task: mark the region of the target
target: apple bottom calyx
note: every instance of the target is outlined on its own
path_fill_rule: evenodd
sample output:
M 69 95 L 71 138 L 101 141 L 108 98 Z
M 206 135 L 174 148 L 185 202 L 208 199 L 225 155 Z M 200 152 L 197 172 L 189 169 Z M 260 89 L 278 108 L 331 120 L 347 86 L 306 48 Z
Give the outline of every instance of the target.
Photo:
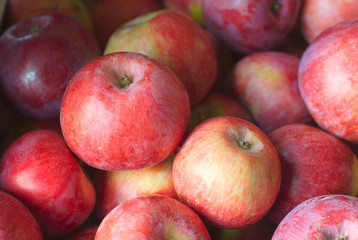
M 118 79 L 118 84 L 119 84 L 121 88 L 125 88 L 129 86 L 132 82 L 132 81 L 129 75 L 125 74 L 122 74 L 119 80 Z
M 251 142 L 244 140 L 237 139 L 237 142 L 240 148 L 244 150 L 250 150 L 252 146 Z
M 271 12 L 274 14 L 272 15 L 278 16 L 279 14 L 280 8 L 281 10 L 281 6 L 278 1 L 279 0 L 275 0 L 275 2 L 274 0 L 271 6 Z

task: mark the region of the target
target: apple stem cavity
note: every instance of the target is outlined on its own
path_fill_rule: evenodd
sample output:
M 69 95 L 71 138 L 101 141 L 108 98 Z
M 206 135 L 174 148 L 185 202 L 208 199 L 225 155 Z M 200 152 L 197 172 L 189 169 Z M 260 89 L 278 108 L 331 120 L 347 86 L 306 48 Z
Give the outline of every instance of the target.
M 348 237 L 344 236 L 338 236 L 338 237 L 334 239 L 336 240 L 348 240 Z
M 240 148 L 244 150 L 251 150 L 249 149 L 253 146 L 252 145 L 249 141 L 243 140 L 237 140 L 237 142 Z
M 40 25 L 38 24 L 36 24 L 32 26 L 30 30 L 31 33 L 34 33 L 40 30 Z
M 273 15 L 278 16 L 279 14 L 279 12 L 281 8 L 281 6 L 278 0 L 274 0 L 271 6 L 271 13 L 272 11 Z
M 123 87 L 123 89 L 128 87 L 132 82 L 132 81 L 129 75 L 125 74 L 122 74 L 119 80 L 118 81 L 119 84 L 122 89 Z

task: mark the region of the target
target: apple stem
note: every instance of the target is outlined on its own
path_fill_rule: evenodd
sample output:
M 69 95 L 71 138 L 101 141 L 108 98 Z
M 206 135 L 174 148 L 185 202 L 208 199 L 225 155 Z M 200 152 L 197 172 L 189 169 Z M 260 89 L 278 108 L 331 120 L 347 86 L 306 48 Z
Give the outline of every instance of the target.
M 239 147 L 245 150 L 249 150 L 251 147 L 252 146 L 250 142 L 249 141 L 241 140 L 237 140 Z
M 278 16 L 279 12 L 281 8 L 281 6 L 278 1 L 279 0 L 274 0 L 271 6 L 271 12 L 276 16 Z
M 119 84 L 121 88 L 125 88 L 129 86 L 132 82 L 132 81 L 129 75 L 125 74 L 122 74 L 119 80 L 118 81 Z

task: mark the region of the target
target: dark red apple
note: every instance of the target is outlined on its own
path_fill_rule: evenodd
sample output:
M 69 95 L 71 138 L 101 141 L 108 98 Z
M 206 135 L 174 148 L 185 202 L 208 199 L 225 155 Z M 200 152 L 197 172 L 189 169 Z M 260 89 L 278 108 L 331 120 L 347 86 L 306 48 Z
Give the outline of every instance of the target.
M 77 70 L 87 62 L 100 55 L 100 50 L 99 45 L 93 33 L 86 26 L 69 16 L 57 14 L 44 15 L 20 22 L 7 29 L 0 38 L 0 83 L 3 91 L 9 102 L 13 104 L 16 109 L 24 115 L 36 118 L 51 118 L 59 115 L 61 100 L 66 87 L 70 79 Z
M 95 202 L 95 190 L 90 180 L 83 171 L 61 137 L 55 132 L 48 130 L 34 130 L 22 136 L 13 142 L 7 149 L 1 158 L 0 173 L 0 184 L 1 188 L 15 196 L 25 204 L 32 213 L 39 224 L 44 235 L 48 237 L 66 234 L 80 225 L 88 218 L 94 208 Z

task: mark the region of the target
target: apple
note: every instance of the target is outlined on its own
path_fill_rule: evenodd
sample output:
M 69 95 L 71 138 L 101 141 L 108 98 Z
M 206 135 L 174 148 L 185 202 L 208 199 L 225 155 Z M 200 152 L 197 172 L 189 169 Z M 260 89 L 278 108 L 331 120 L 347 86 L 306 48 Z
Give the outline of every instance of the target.
M 9 102 L 22 114 L 29 117 L 42 119 L 55 117 L 59 115 L 61 100 L 66 87 L 70 79 L 77 70 L 87 62 L 100 55 L 100 50 L 99 45 L 93 33 L 81 23 L 71 17 L 58 14 L 48 14 L 22 21 L 7 29 L 0 38 L 0 83 L 4 93 Z
M 277 228 L 271 240 L 299 240 L 303 239 L 308 240 L 320 239 L 345 240 L 353 240 L 357 239 L 358 233 L 358 198 L 350 196 L 336 194 L 324 195 L 311 198 L 303 202 L 294 208 L 282 221 Z
M 92 225 L 85 226 L 78 229 L 77 229 L 65 238 L 67 239 L 65 240 L 94 240 L 95 238 L 96 233 L 98 229 L 98 225 Z
M 260 128 L 268 133 L 282 126 L 293 123 L 300 123 L 311 124 L 314 122 L 301 97 L 298 87 L 298 79 L 297 75 L 300 59 L 293 55 L 286 53 L 274 51 L 262 51 L 247 55 L 243 58 L 234 66 L 232 75 L 229 81 L 235 95 L 248 110 Z
M 304 53 L 300 61 L 298 73 L 298 84 L 300 93 L 304 102 L 315 121 L 322 129 L 331 133 L 340 138 L 354 143 L 358 143 L 358 78 L 357 74 L 358 68 L 358 51 L 355 42 L 358 38 L 358 20 L 353 20 L 340 23 L 326 30 L 310 44 Z
M 282 172 L 282 176 L 281 189 L 275 202 L 268 215 L 274 222 L 279 223 L 295 206 L 308 199 L 317 196 L 327 194 L 341 194 L 357 196 L 358 192 L 358 161 L 355 155 L 348 145 L 343 142 L 336 137 L 318 128 L 302 124 L 291 124 L 279 128 L 268 134 L 271 140 L 278 152 L 281 160 Z
M 119 205 L 110 212 L 103 220 L 100 224 L 94 240 L 110 240 L 114 239 L 118 240 L 159 239 L 176 239 L 199 240 L 210 240 L 209 234 L 204 224 L 197 214 L 191 209 L 179 201 L 167 196 L 155 195 L 149 195 L 129 200 Z
M 278 153 L 266 134 L 258 127 L 252 123 L 239 118 L 228 116 L 220 116 L 206 120 L 196 127 L 186 139 L 175 157 L 173 165 L 173 179 L 175 188 L 180 200 L 199 214 L 204 220 L 213 225 L 223 228 L 241 228 L 254 224 L 268 212 L 275 200 L 279 191 L 281 179 L 281 169 Z
M 1 158 L 0 171 L 0 185 L 2 189 L 16 197 L 25 204 L 33 214 L 39 225 L 43 234 L 47 237 L 59 236 L 67 233 L 74 229 L 82 223 L 88 218 L 95 206 L 95 191 L 91 181 L 84 173 L 81 168 L 61 137 L 55 132 L 48 130 L 34 130 L 22 136 L 13 142 L 7 149 Z
M 93 167 L 109 171 L 132 170 L 153 166 L 163 160 L 176 150 L 184 138 L 190 115 L 190 103 L 187 91 L 182 83 L 172 70 L 159 62 L 139 53 L 118 52 L 105 55 L 91 61 L 80 69 L 74 76 L 68 85 L 63 98 L 60 117 L 61 127 L 65 141 L 74 153 L 87 164 Z
M 158 61 L 172 69 L 183 83 L 188 92 L 191 104 L 194 105 L 203 99 L 209 92 L 216 80 L 218 68 L 217 58 L 213 44 L 207 32 L 185 14 L 178 11 L 170 10 L 160 10 L 137 18 L 123 25 L 114 32 L 108 41 L 103 54 L 122 51 L 138 52 Z
M 122 25 L 131 20 L 142 15 L 161 9 L 162 5 L 159 0 L 133 0 L 129 1 L 123 0 L 84 0 L 90 12 L 94 28 L 94 31 L 100 43 L 102 48 L 104 48 L 109 38 L 114 31 Z
M 188 15 L 189 16 L 196 22 L 202 26 L 205 26 L 205 23 L 202 11 L 202 0 L 164 0 L 163 2 L 165 7 L 169 9 L 179 10 L 180 11 Z
M 38 224 L 32 214 L 26 206 L 17 199 L 11 195 L 0 189 L 0 207 L 1 211 L 0 216 L 0 238 L 6 240 L 4 239 L 29 240 L 42 240 L 43 238 L 40 228 Z
M 251 122 L 255 122 L 252 117 L 246 108 L 235 99 L 229 96 L 221 94 L 211 93 L 205 97 L 202 101 L 191 108 L 191 114 L 189 123 L 188 128 L 188 132 L 190 132 L 199 124 L 207 119 L 214 117 L 221 116 L 231 116 L 241 118 Z
M 329 28 L 341 22 L 357 18 L 358 16 L 358 1 L 345 1 L 327 0 L 323 1 L 317 0 L 306 0 L 302 2 L 302 9 L 300 21 L 301 30 L 306 40 L 311 43 L 320 33 Z
M 7 0 L 6 20 L 5 22 L 8 27 L 20 21 L 36 17 L 47 14 L 58 13 L 70 16 L 76 19 L 86 25 L 89 29 L 93 28 L 92 24 L 92 20 L 89 11 L 86 6 L 82 0 L 30 0 L 32 1 L 24 0 Z
M 224 0 L 220 1 L 214 0 L 203 0 L 202 5 L 202 9 L 204 18 L 207 28 L 234 50 L 241 53 L 248 54 L 256 51 L 272 49 L 277 46 L 285 39 L 296 23 L 301 5 L 301 0 L 274 0 L 270 1 L 264 0 Z
M 172 169 L 174 154 L 171 154 L 168 158 L 157 164 L 151 167 L 132 171 L 108 171 L 98 170 L 94 172 L 93 181 L 95 185 L 96 193 L 96 200 L 95 215 L 101 220 L 114 208 L 118 205 L 128 200 L 138 197 L 148 195 L 156 194 L 168 196 L 176 199 L 177 197 L 172 178 Z

